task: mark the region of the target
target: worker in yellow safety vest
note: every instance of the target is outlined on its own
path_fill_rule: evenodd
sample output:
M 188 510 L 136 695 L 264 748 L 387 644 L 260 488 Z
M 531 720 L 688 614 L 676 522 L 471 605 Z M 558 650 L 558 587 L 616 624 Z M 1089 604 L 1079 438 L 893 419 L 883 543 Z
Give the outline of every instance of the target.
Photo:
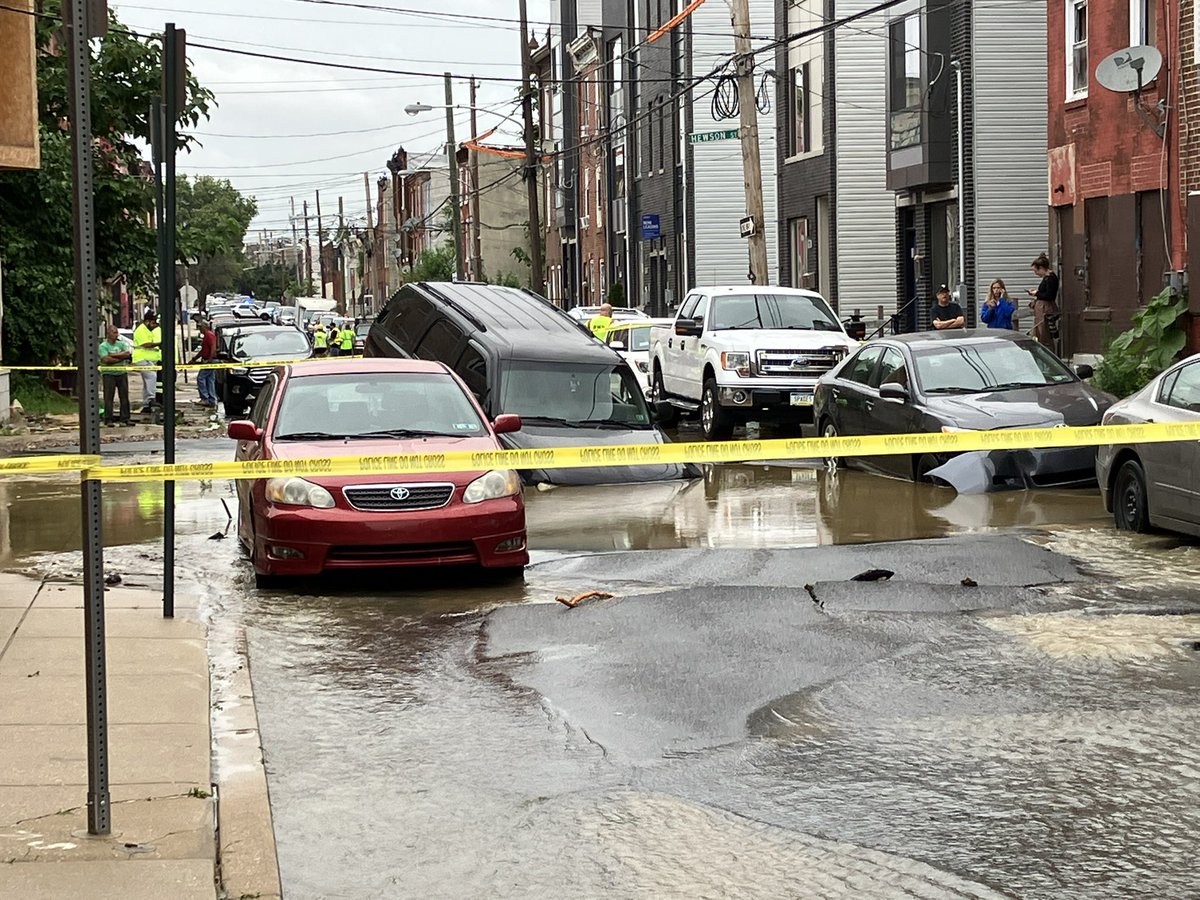
M 328 349 L 328 337 L 323 323 L 318 323 L 313 337 L 313 346 L 315 355 L 320 356 L 325 356 Z
M 135 330 L 133 340 L 132 363 L 138 367 L 146 367 L 141 373 L 143 384 L 142 412 L 148 412 L 155 398 L 157 386 L 157 367 L 161 364 L 162 352 L 162 333 L 155 313 L 151 310 L 146 310 L 143 321 Z
M 355 333 L 353 328 L 347 323 L 343 325 L 339 332 L 339 336 L 341 351 L 343 355 L 348 355 L 353 354 Z
M 606 340 L 607 334 L 613 323 L 612 314 L 613 308 L 611 304 L 605 303 L 602 304 L 598 315 L 592 317 L 588 322 L 588 327 L 595 337 L 602 342 Z

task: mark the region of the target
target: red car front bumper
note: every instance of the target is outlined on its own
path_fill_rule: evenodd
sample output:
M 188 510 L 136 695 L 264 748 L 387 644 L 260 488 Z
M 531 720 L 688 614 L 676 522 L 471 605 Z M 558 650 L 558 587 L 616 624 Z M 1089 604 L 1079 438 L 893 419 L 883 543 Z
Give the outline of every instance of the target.
M 509 497 L 468 505 L 458 502 L 441 509 L 415 512 L 367 512 L 341 508 L 323 509 L 255 504 L 255 570 L 262 575 L 313 575 L 330 570 L 449 565 L 481 566 L 486 568 L 519 567 L 528 564 L 524 507 L 519 497 Z

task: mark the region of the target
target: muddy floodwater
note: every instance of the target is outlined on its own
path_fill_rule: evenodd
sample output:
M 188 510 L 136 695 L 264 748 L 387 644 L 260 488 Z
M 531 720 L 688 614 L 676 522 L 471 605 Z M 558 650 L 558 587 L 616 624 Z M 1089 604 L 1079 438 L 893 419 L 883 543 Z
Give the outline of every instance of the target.
M 551 489 L 526 494 L 533 564 L 521 581 L 443 572 L 316 580 L 281 591 L 257 591 L 227 519 L 236 502 L 228 481 L 179 487 L 179 577 L 207 586 L 207 611 L 221 640 L 244 629 L 249 645 L 285 889 L 289 897 L 1192 897 L 1200 838 L 1200 547 L 1172 537 L 1115 533 L 1095 491 L 1010 492 L 975 496 L 799 462 L 773 465 L 722 465 L 695 482 Z M 78 574 L 78 484 L 65 479 L 0 482 L 0 565 L 70 576 Z M 104 523 L 109 569 L 138 584 L 160 579 L 161 487 L 117 484 L 105 488 Z M 227 441 L 189 443 L 180 456 L 189 461 L 229 458 Z M 615 596 L 570 610 L 553 600 L 593 588 Z M 855 582 L 850 577 L 872 567 L 895 573 L 889 581 Z M 122 461 L 153 461 L 144 447 L 117 450 Z

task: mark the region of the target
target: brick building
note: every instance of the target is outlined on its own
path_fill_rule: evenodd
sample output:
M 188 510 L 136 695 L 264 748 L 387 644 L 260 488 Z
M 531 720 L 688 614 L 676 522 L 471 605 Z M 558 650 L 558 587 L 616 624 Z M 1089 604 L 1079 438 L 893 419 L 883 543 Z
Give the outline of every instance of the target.
M 1049 0 L 1049 120 L 1048 139 L 1051 255 L 1062 279 L 1061 303 L 1065 354 L 1100 352 L 1108 338 L 1128 328 L 1134 311 L 1170 283 L 1179 283 L 1186 261 L 1185 213 L 1189 177 L 1194 185 L 1198 135 L 1181 131 L 1180 111 L 1196 93 L 1193 2 L 1158 0 Z M 1096 66 L 1112 53 L 1137 45 L 1151 45 L 1163 51 L 1163 67 L 1148 80 L 1140 95 L 1107 90 L 1095 79 Z M 1190 148 L 1189 176 L 1180 177 L 1181 144 Z M 1192 54 L 1183 56 L 1185 35 Z M 1176 103 L 1182 80 L 1185 91 Z

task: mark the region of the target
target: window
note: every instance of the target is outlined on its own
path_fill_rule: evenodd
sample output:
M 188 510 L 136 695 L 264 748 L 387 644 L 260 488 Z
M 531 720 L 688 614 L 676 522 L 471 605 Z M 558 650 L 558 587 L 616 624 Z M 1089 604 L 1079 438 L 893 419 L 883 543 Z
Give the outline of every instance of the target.
M 786 83 L 786 100 L 788 113 L 786 139 L 786 151 L 789 158 L 823 152 L 823 84 L 825 35 L 819 34 L 792 45 L 788 51 L 788 77 Z M 823 13 L 823 0 L 792 0 L 788 9 L 788 29 L 791 34 L 810 31 L 825 24 Z
M 712 330 L 763 329 L 786 329 L 841 332 L 841 324 L 825 302 L 819 298 L 802 295 L 778 294 L 736 294 L 719 296 L 714 300 L 711 326 Z
M 487 391 L 487 364 L 485 359 L 478 349 L 469 343 L 455 367 L 455 372 L 466 384 L 481 404 L 485 402 Z
M 867 347 L 845 367 L 843 376 L 846 380 L 862 384 L 869 384 L 876 363 L 883 351 L 882 347 Z
M 1191 364 L 1181 369 L 1171 385 L 1165 402 L 1170 406 L 1196 413 L 1200 413 L 1200 364 Z
M 871 381 L 871 386 L 876 387 L 891 383 L 898 384 L 908 389 L 908 375 L 903 355 L 900 350 L 890 347 L 884 350 L 883 356 L 874 377 Z
M 1129 0 L 1130 26 L 1130 35 L 1129 42 L 1130 46 L 1147 45 L 1155 46 L 1157 33 L 1156 12 L 1157 0 Z
M 518 414 L 532 422 L 601 423 L 617 423 L 637 428 L 650 428 L 651 424 L 643 393 L 632 370 L 623 361 L 615 366 L 597 366 L 564 362 L 553 363 L 515 360 L 506 364 L 501 383 L 503 412 Z
M 921 27 L 921 19 L 918 13 L 893 21 L 890 26 L 889 75 L 890 147 L 894 150 L 919 144 L 921 139 L 921 116 L 923 101 Z
M 386 316 L 385 325 L 387 331 L 404 351 L 411 353 L 417 341 L 422 335 L 434 312 L 432 304 L 421 296 L 414 296 L 410 289 L 400 293 L 388 306 L 384 314 Z
M 790 219 L 789 225 L 791 261 L 791 286 L 796 287 L 807 287 L 808 264 L 809 260 L 808 253 L 809 243 L 807 218 Z
M 422 340 L 417 350 L 417 356 L 422 359 L 444 362 L 457 359 L 459 349 L 465 336 L 461 330 L 445 319 L 438 319 Z
M 1035 341 L 1006 341 L 993 344 L 963 345 L 914 353 L 914 364 L 921 387 L 925 393 L 964 394 L 1075 382 L 1075 376 L 1047 349 Z
M 267 381 L 257 397 L 250 416 L 251 421 L 260 428 L 265 428 L 267 413 L 270 407 L 277 384 L 277 379 L 273 374 Z
M 687 319 L 692 318 L 696 307 L 700 300 L 702 295 L 696 294 L 686 297 L 683 307 L 679 310 L 678 318 L 683 319 Z
M 660 98 L 658 102 L 657 127 L 658 127 L 658 155 L 657 157 L 659 173 L 663 172 L 665 168 L 665 163 L 667 140 L 667 124 L 666 105 L 664 99 Z
M 1087 97 L 1089 78 L 1088 51 L 1088 7 L 1087 0 L 1068 0 L 1066 7 L 1066 43 L 1067 75 L 1066 96 L 1067 100 Z

